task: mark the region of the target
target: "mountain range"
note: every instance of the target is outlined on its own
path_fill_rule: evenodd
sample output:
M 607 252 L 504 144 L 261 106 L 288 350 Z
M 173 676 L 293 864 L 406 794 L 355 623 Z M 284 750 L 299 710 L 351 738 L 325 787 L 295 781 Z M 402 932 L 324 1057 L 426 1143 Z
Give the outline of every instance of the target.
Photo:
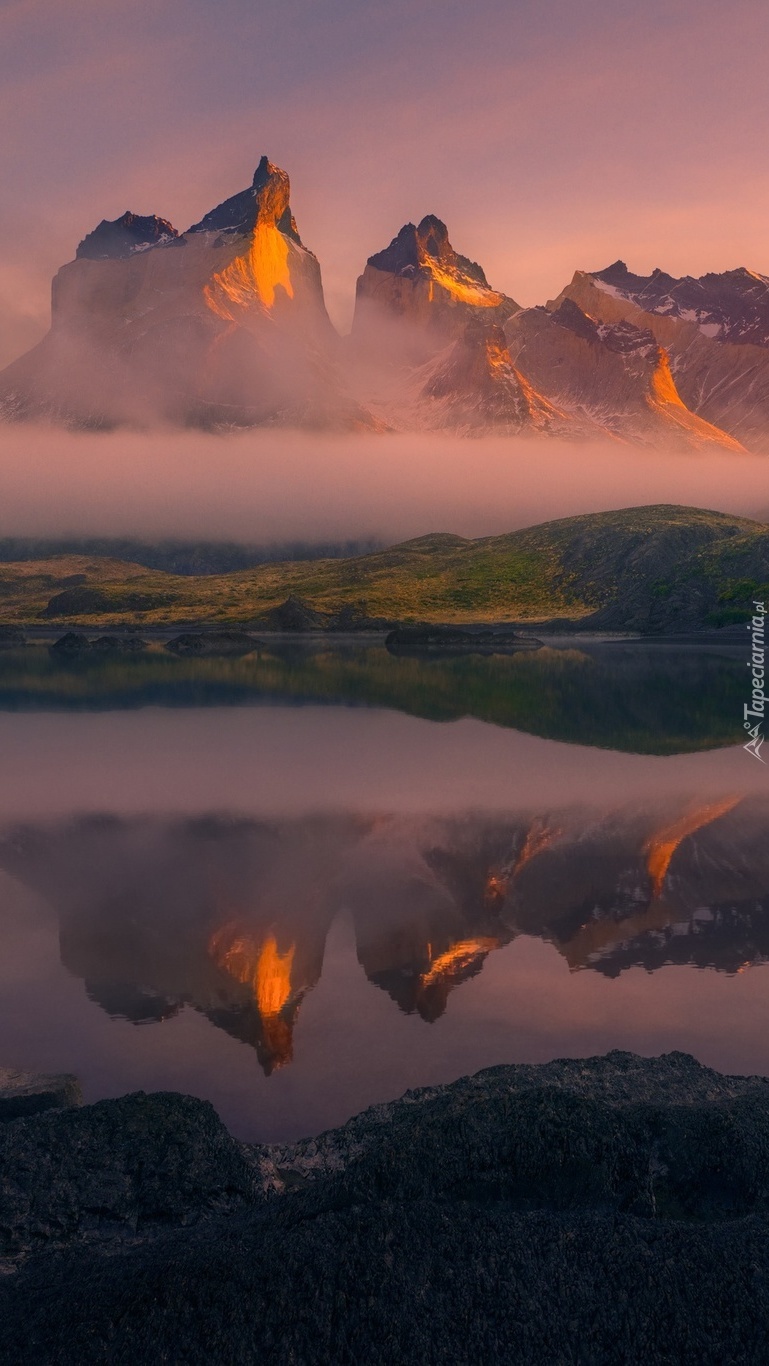
M 266 1075 L 293 1060 L 293 1034 L 303 1001 L 321 979 L 329 929 L 342 907 L 352 918 L 357 959 L 370 983 L 387 994 L 399 1009 L 433 1024 L 446 1011 L 452 993 L 482 970 L 487 958 L 519 936 L 535 936 L 552 944 L 573 971 L 587 968 L 613 978 L 634 964 L 652 970 L 675 962 L 735 973 L 769 958 L 769 861 L 765 839 L 767 801 L 726 795 L 711 801 L 675 799 L 646 806 L 515 811 L 489 816 L 320 815 L 263 823 L 246 820 L 83 819 L 63 826 L 20 826 L 0 836 L 0 868 L 45 898 L 58 914 L 60 960 L 96 1004 L 113 1017 L 140 1023 L 161 1022 L 189 1006 L 233 1037 L 253 1048 Z
M 319 261 L 301 239 L 290 205 L 289 176 L 262 156 L 250 186 L 223 202 L 182 233 L 161 216 L 126 214 L 89 232 L 53 281 L 51 330 L 38 345 L 0 372 L 0 413 L 6 420 L 45 419 L 91 429 L 166 422 L 220 429 L 254 426 L 296 426 L 327 430 L 428 431 L 594 437 L 670 449 L 769 452 L 769 278 L 745 268 L 679 280 L 657 269 L 648 277 L 635 275 L 620 261 L 599 272 L 579 271 L 555 299 L 528 309 L 490 285 L 481 266 L 453 248 L 446 225 L 433 215 L 403 226 L 387 247 L 370 256 L 357 283 L 355 311 L 350 337 L 339 337 L 326 312 Z

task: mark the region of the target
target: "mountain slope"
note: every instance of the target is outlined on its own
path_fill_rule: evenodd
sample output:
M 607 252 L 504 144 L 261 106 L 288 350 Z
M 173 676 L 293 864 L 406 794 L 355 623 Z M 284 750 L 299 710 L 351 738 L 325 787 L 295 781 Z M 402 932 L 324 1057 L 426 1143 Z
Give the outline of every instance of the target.
M 343 559 L 267 564 L 233 574 L 183 577 L 110 561 L 104 573 L 98 559 L 62 559 L 58 575 L 52 572 L 56 562 L 0 565 L 0 610 L 6 623 L 47 621 L 63 629 L 76 623 L 104 627 L 117 621 L 139 625 L 205 622 L 249 622 L 268 630 L 264 615 L 291 595 L 298 595 L 317 611 L 335 613 L 346 607 L 352 628 L 357 616 L 409 621 L 571 621 L 589 629 L 629 630 L 649 634 L 693 629 L 748 619 L 753 598 L 769 595 L 769 526 L 746 519 L 692 508 L 657 505 L 567 518 L 501 536 L 472 541 L 444 534 L 428 536 L 367 555 Z
M 566 414 L 592 424 L 595 430 L 641 444 L 696 449 L 743 450 L 739 442 L 686 408 L 675 386 L 667 353 L 651 331 L 624 320 L 614 323 L 599 323 L 570 298 L 565 298 L 550 312 L 540 308 L 521 310 L 505 325 L 508 344 L 516 365 L 540 391 L 559 404 Z
M 634 276 L 621 261 L 605 270 L 593 273 L 578 271 L 560 295 L 546 306 L 553 313 L 568 299 L 600 324 L 628 323 L 650 332 L 668 354 L 676 387 L 683 401 L 692 412 L 725 431 L 752 450 L 769 454 L 769 280 L 746 269 L 677 280 L 657 270 L 649 277 Z

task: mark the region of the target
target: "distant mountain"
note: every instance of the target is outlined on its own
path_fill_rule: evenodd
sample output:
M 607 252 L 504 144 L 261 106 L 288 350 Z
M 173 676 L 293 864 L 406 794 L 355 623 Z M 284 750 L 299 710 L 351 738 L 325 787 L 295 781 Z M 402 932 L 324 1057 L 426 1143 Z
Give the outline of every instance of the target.
M 541 308 L 520 310 L 506 325 L 508 348 L 519 370 L 543 393 L 560 406 L 564 420 L 581 421 L 590 429 L 644 445 L 740 451 L 742 444 L 689 409 L 681 398 L 672 375 L 668 355 L 651 330 L 624 320 L 614 323 L 600 323 L 568 296 L 551 312 Z
M 743 268 L 722 273 L 676 279 L 657 269 L 648 278 L 632 274 L 620 260 L 607 269 L 593 273 L 577 271 L 569 285 L 546 307 L 555 314 L 568 300 L 601 325 L 629 324 L 652 333 L 669 358 L 672 375 L 681 399 L 695 414 L 725 431 L 752 450 L 769 454 L 769 278 Z
M 379 332 L 394 320 L 405 322 L 427 348 L 443 339 L 462 335 L 468 322 L 481 319 L 490 324 L 500 324 L 520 307 L 513 300 L 490 287 L 483 270 L 478 264 L 457 253 L 450 242 L 446 225 L 430 214 L 417 225 L 406 223 L 387 248 L 370 257 L 356 287 L 356 302 L 352 333 L 356 341 L 377 342 Z
M 207 426 L 283 424 L 338 427 L 366 425 L 367 417 L 346 393 L 336 365 L 336 336 L 326 313 L 318 260 L 301 242 L 289 204 L 290 186 L 287 174 L 262 157 L 250 187 L 223 203 L 183 234 L 157 216 L 139 217 L 129 212 L 113 223 L 103 222 L 79 245 L 75 261 L 61 268 L 53 282 L 51 331 L 41 343 L 0 374 L 0 409 L 6 417 L 51 417 L 79 425 L 99 427 L 161 419 Z
M 46 418 L 86 428 L 164 422 L 207 427 L 280 426 L 313 428 L 601 438 L 674 450 L 769 451 L 769 277 L 744 269 L 678 280 L 656 269 L 649 278 L 632 274 L 622 261 L 595 273 L 579 272 L 557 298 L 543 307 L 525 308 L 490 284 L 481 265 L 454 249 L 446 224 L 432 214 L 402 227 L 387 247 L 370 256 L 358 281 L 351 337 L 340 339 L 327 316 L 318 260 L 302 241 L 291 207 L 289 175 L 262 156 L 250 186 L 225 200 L 182 233 L 163 217 L 127 212 L 89 232 L 52 282 L 52 328 L 40 344 L 0 373 L 0 415 L 8 419 Z

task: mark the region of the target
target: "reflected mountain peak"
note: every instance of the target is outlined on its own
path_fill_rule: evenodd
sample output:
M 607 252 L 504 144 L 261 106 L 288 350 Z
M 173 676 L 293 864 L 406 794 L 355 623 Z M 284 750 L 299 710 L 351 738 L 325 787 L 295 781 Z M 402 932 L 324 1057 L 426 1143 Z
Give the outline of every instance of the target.
M 293 1026 L 300 1001 L 308 987 L 308 983 L 298 990 L 293 989 L 291 977 L 296 948 L 293 942 L 283 953 L 279 949 L 275 933 L 269 929 L 262 938 L 243 930 L 241 923 L 231 921 L 215 931 L 209 942 L 208 951 L 214 962 L 238 983 L 246 986 L 252 995 L 263 1029 L 264 1062 L 269 1059 L 269 1072 L 290 1062 L 293 1056 Z
M 560 811 L 418 817 L 384 813 L 283 818 L 84 819 L 14 828 L 0 838 L 0 868 L 47 900 L 58 916 L 61 962 L 108 1015 L 155 1027 L 187 1007 L 254 1050 L 266 1075 L 291 1062 L 300 1006 L 321 977 L 329 928 L 342 911 L 352 918 L 357 959 L 370 983 L 385 992 L 400 1010 L 430 1023 L 444 1015 L 451 994 L 480 973 L 488 957 L 522 936 L 549 942 L 573 971 L 589 969 L 611 978 L 632 966 L 695 965 L 734 974 L 769 958 L 769 852 L 765 840 L 769 798 L 725 794 L 705 802 L 677 796 L 605 809 L 571 806 Z

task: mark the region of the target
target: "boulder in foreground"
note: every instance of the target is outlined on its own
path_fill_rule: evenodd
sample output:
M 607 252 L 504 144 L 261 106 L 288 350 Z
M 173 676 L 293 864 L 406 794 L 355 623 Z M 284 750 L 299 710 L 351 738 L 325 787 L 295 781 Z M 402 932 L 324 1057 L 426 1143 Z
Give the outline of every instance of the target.
M 203 657 L 229 655 L 241 655 L 250 653 L 260 648 L 262 642 L 244 632 L 234 630 L 230 631 L 215 631 L 203 633 L 184 633 L 166 642 L 166 649 L 180 656 L 191 657 Z
M 365 1361 L 376 1366 L 494 1362 L 630 1364 L 696 1362 L 698 1366 L 765 1362 L 769 1293 L 769 1083 L 765 1078 L 721 1076 L 681 1053 L 650 1059 L 613 1052 L 605 1057 L 496 1068 L 371 1109 L 334 1132 L 288 1146 L 247 1151 L 224 1132 L 209 1107 L 185 1097 L 127 1097 L 73 1113 L 7 1124 L 6 1189 L 31 1193 L 2 1211 L 0 1226 L 27 1221 L 31 1201 L 41 1246 L 50 1227 L 49 1251 L 0 1280 L 0 1358 L 28 1363 L 163 1362 L 214 1364 L 292 1361 L 308 1366 Z M 83 1243 L 89 1220 L 116 1212 L 123 1244 Z

